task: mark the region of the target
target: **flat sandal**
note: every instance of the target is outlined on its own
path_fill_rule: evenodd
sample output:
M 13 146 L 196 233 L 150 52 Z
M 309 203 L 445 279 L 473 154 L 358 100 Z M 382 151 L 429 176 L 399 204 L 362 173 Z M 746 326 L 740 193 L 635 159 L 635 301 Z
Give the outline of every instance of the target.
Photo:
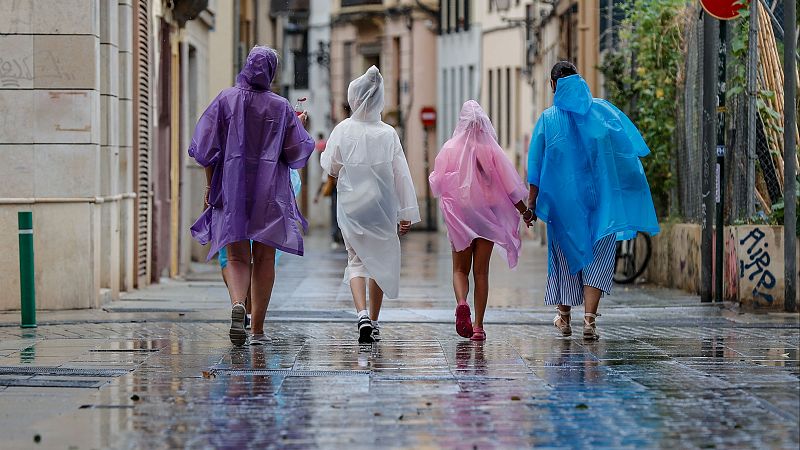
M 561 333 L 563 337 L 568 337 L 572 335 L 572 331 L 571 324 L 562 318 L 562 316 L 566 317 L 570 317 L 571 311 L 567 312 L 563 312 L 560 308 L 556 308 L 558 314 L 556 316 L 553 320 L 554 325 Z M 561 325 L 558 324 L 561 323 Z
M 584 340 L 595 341 L 599 340 L 600 336 L 597 331 L 596 324 L 596 318 L 600 316 L 600 314 L 586 313 L 585 312 L 584 317 L 583 336 Z M 594 320 L 590 322 L 587 318 L 593 318 Z

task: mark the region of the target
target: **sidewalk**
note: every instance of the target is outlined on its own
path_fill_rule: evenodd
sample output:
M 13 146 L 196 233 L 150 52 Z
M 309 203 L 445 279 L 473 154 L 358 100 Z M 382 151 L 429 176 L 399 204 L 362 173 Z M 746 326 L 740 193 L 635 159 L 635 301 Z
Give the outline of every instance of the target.
M 355 316 L 348 288 L 340 282 L 347 254 L 329 249 L 325 240 L 308 238 L 306 258 L 282 257 L 266 328 L 274 339 L 269 346 L 232 349 L 227 337 L 229 303 L 217 267 L 200 265 L 189 281 L 169 281 L 129 295 L 99 311 L 39 312 L 39 329 L 19 330 L 17 313 L 0 314 L 0 434 L 4 448 L 76 448 L 251 447 L 392 448 L 396 447 L 511 448 L 549 447 L 798 448 L 800 393 L 798 315 L 739 313 L 733 305 L 705 305 L 684 293 L 660 289 L 616 287 L 615 294 L 601 301 L 600 342 L 558 338 L 551 324 L 553 310 L 542 305 L 547 252 L 528 242 L 517 270 L 509 271 L 498 257 L 493 261 L 486 344 L 461 339 L 454 333 L 449 244 L 441 236 L 413 232 L 404 242 L 402 298 L 385 301 L 381 319 L 383 341 L 366 349 L 356 343 Z

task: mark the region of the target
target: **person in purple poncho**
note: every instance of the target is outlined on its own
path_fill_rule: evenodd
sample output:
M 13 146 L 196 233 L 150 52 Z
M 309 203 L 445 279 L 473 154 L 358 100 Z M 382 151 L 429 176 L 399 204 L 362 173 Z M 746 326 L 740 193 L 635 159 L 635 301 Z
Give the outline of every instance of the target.
M 210 243 L 208 261 L 223 247 L 227 249 L 229 273 L 228 288 L 232 305 L 230 335 L 231 342 L 238 347 L 247 343 L 245 299 L 250 288 L 252 307 L 252 345 L 266 342 L 263 326 L 275 278 L 274 263 L 276 250 L 303 256 L 303 239 L 298 221 L 305 230 L 308 225 L 297 206 L 290 182 L 290 169 L 298 169 L 305 166 L 314 149 L 314 140 L 304 128 L 307 117 L 305 113 L 298 115 L 286 99 L 269 90 L 278 65 L 278 55 L 272 48 L 257 46 L 252 49 L 234 87 L 225 89 L 214 99 L 198 121 L 189 150 L 189 155 L 205 168 L 207 183 L 205 195 L 206 209 L 191 228 L 193 237 L 204 245 Z

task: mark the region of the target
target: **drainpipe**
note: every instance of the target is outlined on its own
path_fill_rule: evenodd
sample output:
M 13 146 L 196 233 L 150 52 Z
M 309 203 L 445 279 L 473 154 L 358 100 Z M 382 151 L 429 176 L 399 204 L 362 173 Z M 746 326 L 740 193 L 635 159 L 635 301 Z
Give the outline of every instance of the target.
M 170 36 L 171 41 L 170 100 L 170 261 L 169 272 L 171 277 L 176 277 L 179 272 L 179 205 L 180 167 L 180 100 L 181 96 L 180 87 L 180 47 L 182 28 L 173 28 Z

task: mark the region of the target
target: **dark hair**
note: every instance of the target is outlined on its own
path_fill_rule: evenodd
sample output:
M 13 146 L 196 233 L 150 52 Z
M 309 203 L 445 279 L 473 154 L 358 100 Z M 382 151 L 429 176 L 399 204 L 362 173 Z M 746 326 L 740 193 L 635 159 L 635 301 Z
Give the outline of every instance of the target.
M 562 60 L 555 64 L 551 70 L 551 81 L 557 82 L 558 79 L 572 75 L 574 75 L 578 73 L 576 66 L 572 63 L 566 60 Z

